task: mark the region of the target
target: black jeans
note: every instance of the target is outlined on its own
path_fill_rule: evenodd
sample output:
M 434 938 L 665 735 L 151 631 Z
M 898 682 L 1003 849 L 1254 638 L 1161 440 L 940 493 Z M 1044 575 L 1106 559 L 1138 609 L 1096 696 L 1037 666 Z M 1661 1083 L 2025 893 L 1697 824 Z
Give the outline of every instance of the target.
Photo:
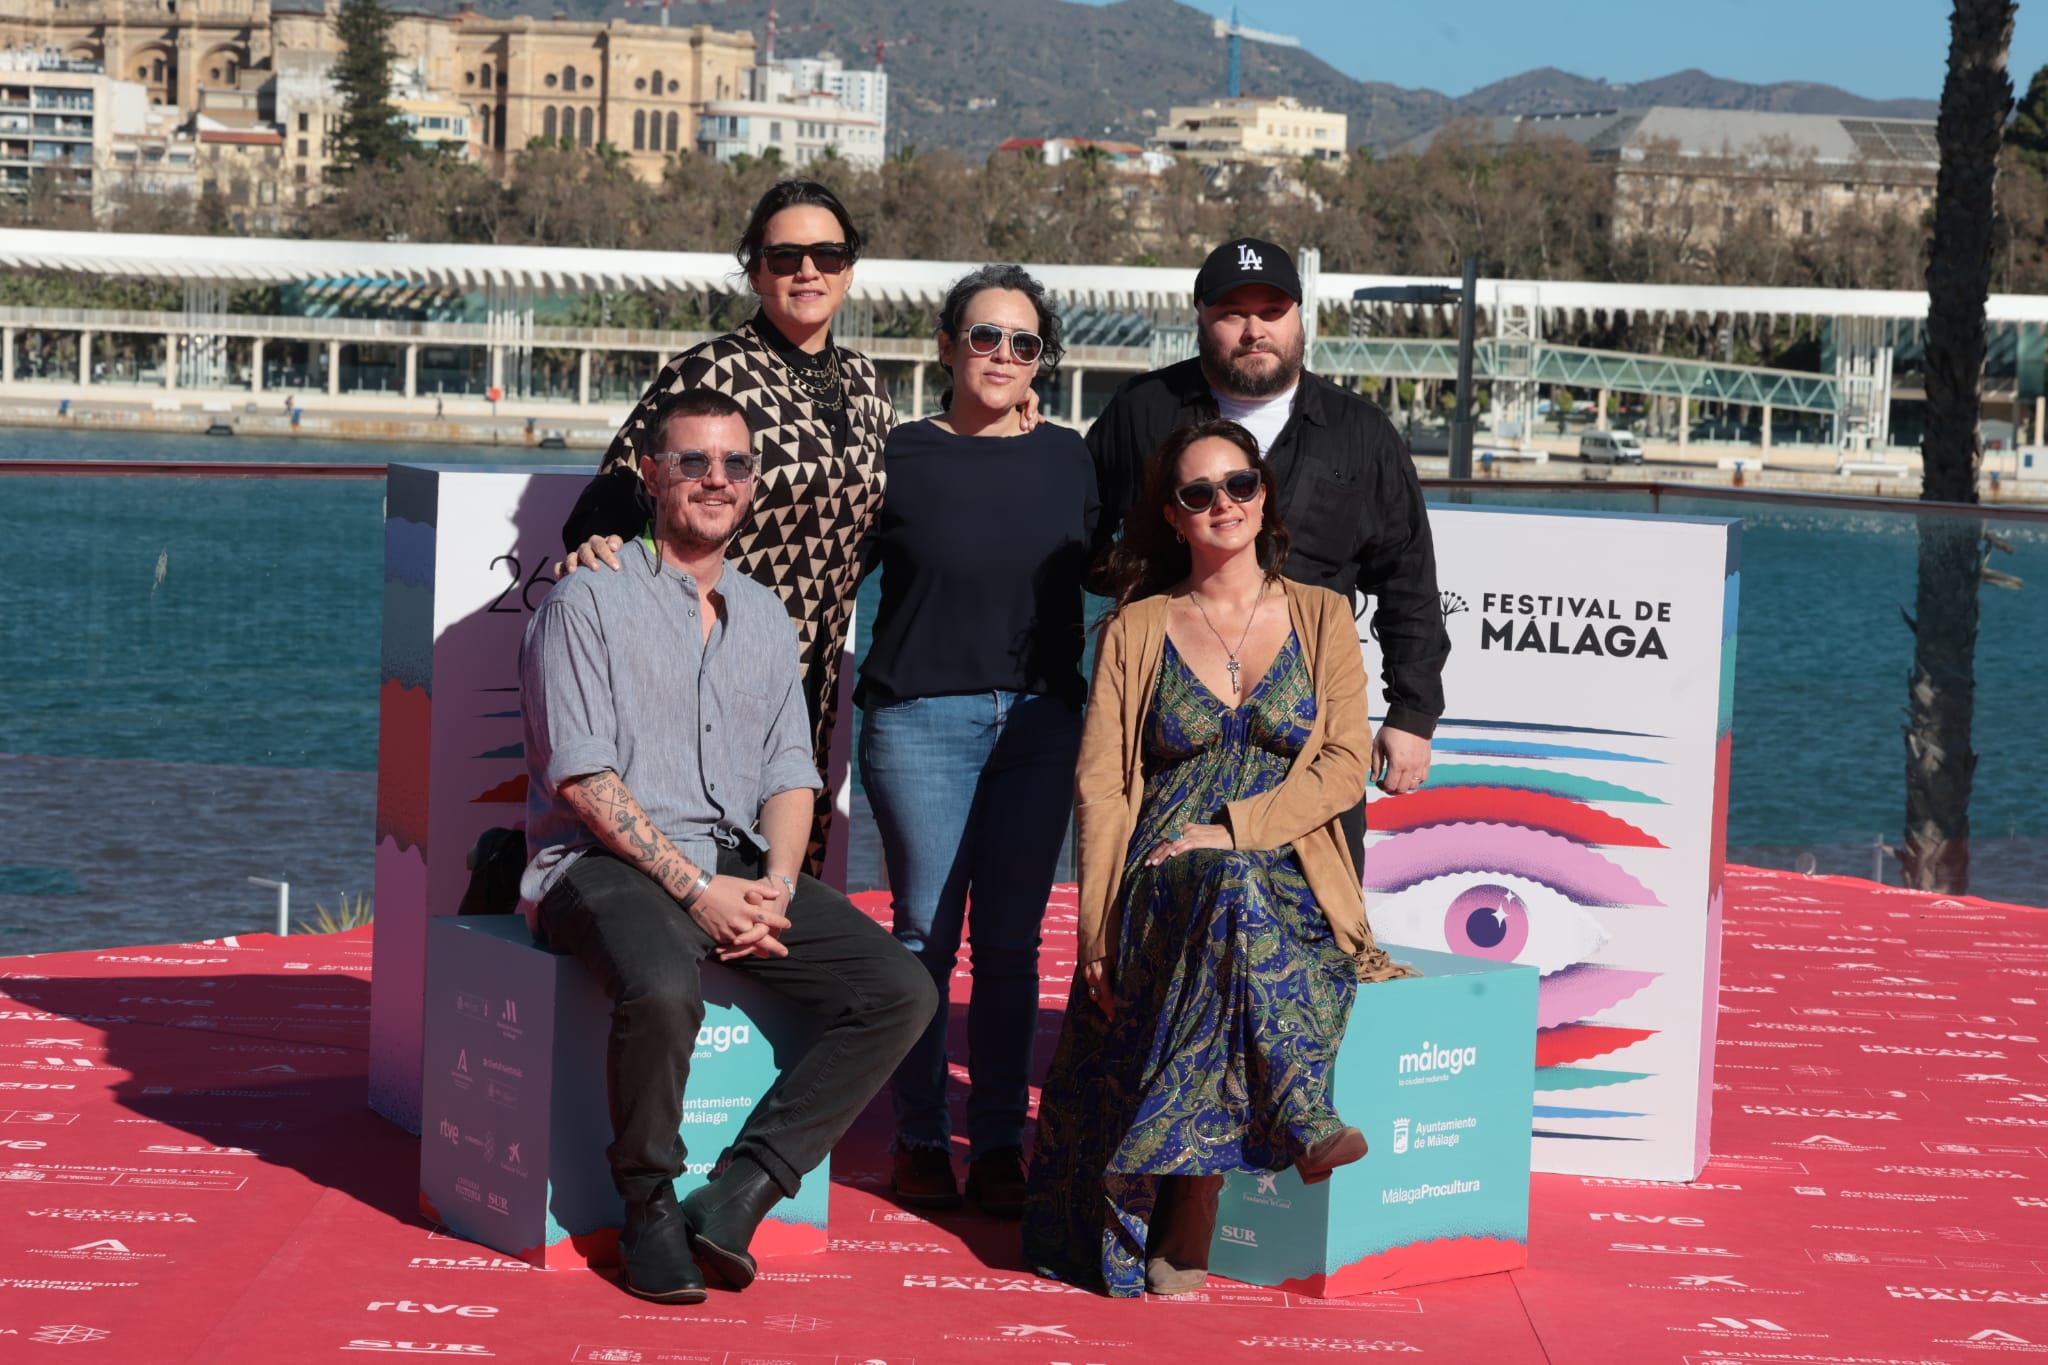
M 714 955 L 714 942 L 656 881 L 608 853 L 597 849 L 576 859 L 538 906 L 542 935 L 550 949 L 578 957 L 598 977 L 613 1005 L 607 1060 L 607 1085 L 614 1140 L 607 1153 L 616 1186 L 629 1202 L 645 1197 L 683 1171 L 686 1151 L 679 1132 L 690 1061 L 704 1014 L 699 965 Z M 759 1164 L 788 1196 L 796 1194 L 801 1177 L 820 1163 L 897 1066 L 938 1006 L 936 989 L 919 961 L 836 890 L 807 875 L 800 877 L 788 912 L 792 927 L 781 936 L 788 957 L 749 957 L 726 965 L 748 975 L 810 1016 L 823 1032 L 757 1103 L 729 1150 Z M 723 875 L 759 876 L 754 850 L 721 852 L 716 870 Z

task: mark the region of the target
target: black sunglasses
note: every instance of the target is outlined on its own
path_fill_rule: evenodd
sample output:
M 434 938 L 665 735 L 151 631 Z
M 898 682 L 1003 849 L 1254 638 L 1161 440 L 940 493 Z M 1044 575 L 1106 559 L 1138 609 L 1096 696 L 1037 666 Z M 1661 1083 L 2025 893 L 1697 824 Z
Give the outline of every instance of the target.
M 712 466 L 713 456 L 701 450 L 679 451 L 654 455 L 655 461 L 675 470 L 680 477 L 687 481 L 697 481 L 707 476 Z M 740 483 L 752 479 L 756 468 L 755 458 L 750 452 L 734 451 L 719 456 L 722 471 L 727 482 Z
M 844 242 L 822 242 L 805 245 L 793 244 L 768 245 L 760 249 L 757 260 L 775 277 L 789 277 L 799 272 L 807 256 L 819 272 L 829 275 L 842 274 L 855 260 L 854 250 Z
M 967 328 L 966 339 L 968 347 L 974 354 L 984 356 L 993 355 L 1007 338 L 1012 356 L 1021 364 L 1035 363 L 1045 351 L 1044 342 L 1038 334 L 1023 330 L 1007 330 L 993 323 L 977 323 Z
M 1243 469 L 1231 473 L 1218 483 L 1206 480 L 1198 480 L 1182 486 L 1175 492 L 1175 501 L 1189 512 L 1203 512 L 1211 507 L 1219 489 L 1234 503 L 1245 504 L 1257 496 L 1262 486 L 1262 477 L 1256 469 Z

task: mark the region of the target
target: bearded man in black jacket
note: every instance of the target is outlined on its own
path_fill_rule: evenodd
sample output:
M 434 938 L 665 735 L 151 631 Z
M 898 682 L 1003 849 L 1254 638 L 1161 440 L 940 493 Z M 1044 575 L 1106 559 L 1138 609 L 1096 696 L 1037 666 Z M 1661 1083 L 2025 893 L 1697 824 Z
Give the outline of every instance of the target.
M 1121 386 L 1086 438 L 1096 463 L 1105 540 L 1143 491 L 1145 461 L 1167 434 L 1180 426 L 1221 416 L 1250 428 L 1279 478 L 1281 515 L 1293 538 L 1284 576 L 1351 596 L 1356 591 L 1375 599 L 1371 622 L 1382 652 L 1386 713 L 1373 742 L 1373 777 L 1383 792 L 1414 791 L 1428 776 L 1431 736 L 1444 708 L 1441 674 L 1450 646 L 1442 615 L 1431 534 L 1414 465 L 1396 429 L 1377 405 L 1305 370 L 1301 283 L 1290 254 L 1271 242 L 1242 237 L 1214 249 L 1195 280 L 1200 356 L 1136 378 Z M 1362 808 L 1347 821 L 1355 855 L 1362 855 Z

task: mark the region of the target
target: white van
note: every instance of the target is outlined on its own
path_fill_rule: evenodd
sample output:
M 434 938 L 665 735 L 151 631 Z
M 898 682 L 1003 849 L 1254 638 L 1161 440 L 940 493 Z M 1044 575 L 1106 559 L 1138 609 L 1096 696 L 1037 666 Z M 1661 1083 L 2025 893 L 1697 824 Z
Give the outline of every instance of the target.
M 1624 463 L 1642 464 L 1644 457 L 1642 448 L 1635 433 L 1626 431 L 1589 431 L 1581 436 L 1579 444 L 1579 459 L 1583 462 L 1599 461 L 1613 464 Z

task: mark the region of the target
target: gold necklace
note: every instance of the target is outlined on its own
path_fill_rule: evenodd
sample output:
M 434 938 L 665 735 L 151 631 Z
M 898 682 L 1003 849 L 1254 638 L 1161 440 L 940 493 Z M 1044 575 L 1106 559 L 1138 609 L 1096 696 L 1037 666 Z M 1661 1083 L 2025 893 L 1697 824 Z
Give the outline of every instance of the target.
M 1240 661 L 1238 655 L 1248 638 L 1249 632 L 1263 598 L 1266 586 L 1263 582 L 1248 614 L 1244 631 L 1241 636 L 1236 650 L 1232 650 L 1207 616 L 1200 599 L 1191 588 L 1186 594 L 1196 607 L 1201 618 L 1220 644 L 1226 651 L 1232 698 L 1236 699 L 1241 693 Z
M 844 406 L 844 380 L 835 353 L 829 347 L 825 353 L 824 363 L 814 371 L 796 364 L 784 357 L 785 368 L 795 386 L 816 405 L 835 408 Z

